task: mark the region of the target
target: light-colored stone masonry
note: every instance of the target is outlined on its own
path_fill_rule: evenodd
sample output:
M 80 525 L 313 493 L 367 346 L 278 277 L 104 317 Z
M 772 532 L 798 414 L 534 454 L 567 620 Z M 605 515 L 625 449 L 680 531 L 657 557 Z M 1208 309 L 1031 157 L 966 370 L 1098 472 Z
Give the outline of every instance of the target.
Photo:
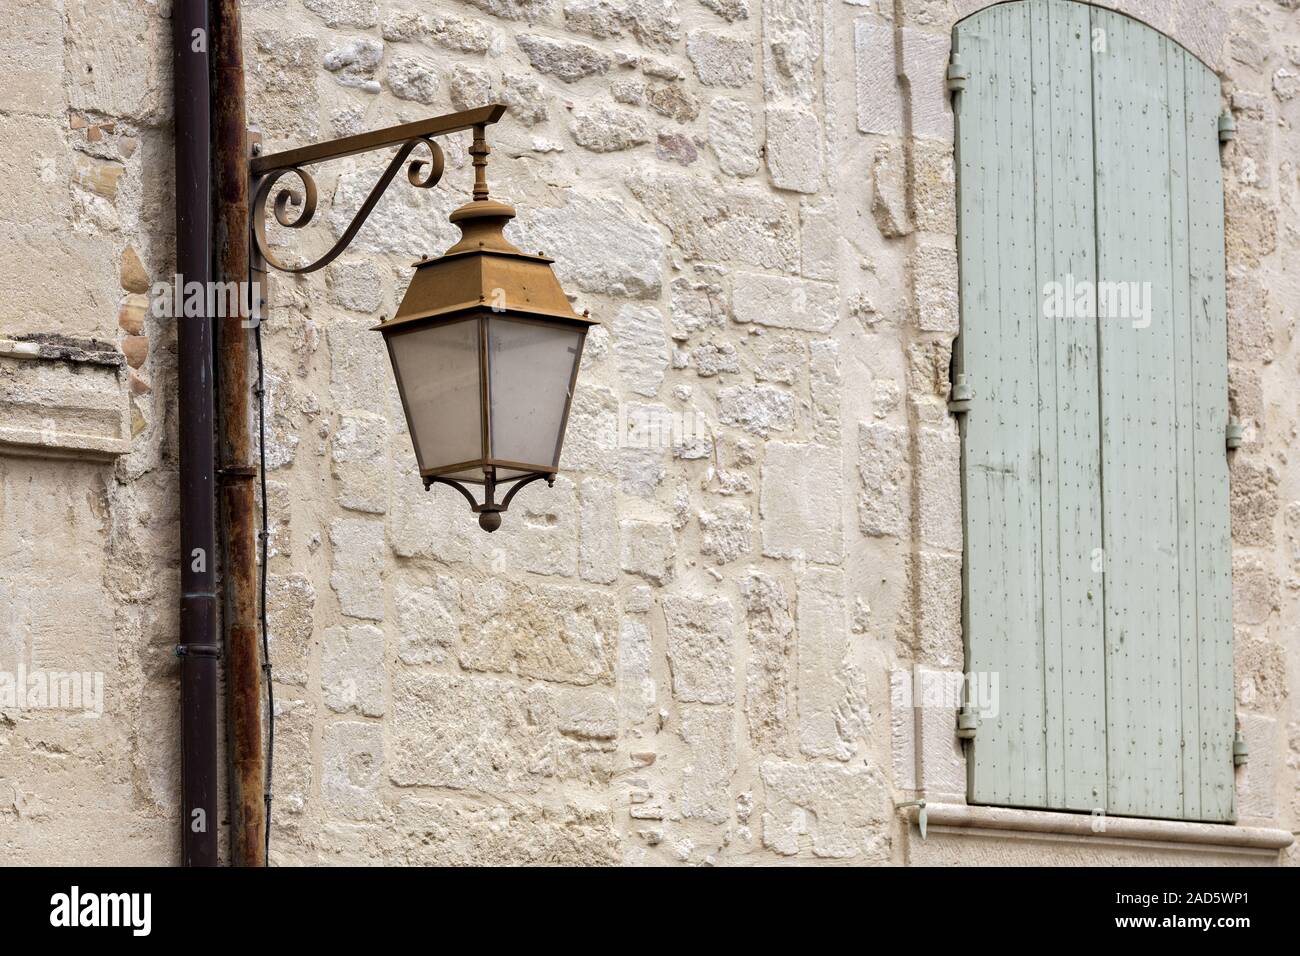
M 251 115 L 271 150 L 499 100 L 511 109 L 490 135 L 492 191 L 520 210 L 509 236 L 555 257 L 563 285 L 604 324 L 589 339 L 559 481 L 521 493 L 495 536 L 483 534 L 456 494 L 421 489 L 385 355 L 369 327 L 399 302 L 413 261 L 454 241 L 446 214 L 469 195 L 466 141 L 450 142 L 444 183 L 428 192 L 394 186 L 346 256 L 312 278 L 275 277 L 267 329 L 271 629 L 277 692 L 274 863 L 844 863 L 976 860 L 1128 862 L 1162 859 L 1152 848 L 1025 841 L 917 845 L 893 804 L 919 795 L 961 803 L 965 770 L 950 710 L 900 705 L 912 675 L 961 671 L 961 516 L 956 425 L 946 409 L 951 342 L 958 328 L 953 120 L 943 81 L 952 23 L 983 3 L 943 0 L 250 0 L 244 4 Z M 0 339 L 55 335 L 110 344 L 126 357 L 77 377 L 60 358 L 21 373 L 0 349 L 0 398 L 6 407 L 55 406 L 42 428 L 59 460 L 0 452 L 0 664 L 103 671 L 106 703 L 98 720 L 49 711 L 0 711 L 0 862 L 174 862 L 178 856 L 175 328 L 147 313 L 149 285 L 173 273 L 169 3 L 132 0 L 0 0 L 7 26 L 0 42 Z M 1300 416 L 1295 329 L 1300 298 L 1300 17 L 1295 0 L 1131 0 L 1110 4 L 1175 37 L 1222 74 L 1238 137 L 1224 148 L 1232 405 L 1248 432 L 1232 463 L 1237 702 L 1252 757 L 1239 776 L 1241 822 L 1295 829 L 1300 818 L 1300 473 L 1290 459 Z M 385 160 L 372 156 L 321 168 L 322 222 L 294 243 L 318 249 L 344 227 Z

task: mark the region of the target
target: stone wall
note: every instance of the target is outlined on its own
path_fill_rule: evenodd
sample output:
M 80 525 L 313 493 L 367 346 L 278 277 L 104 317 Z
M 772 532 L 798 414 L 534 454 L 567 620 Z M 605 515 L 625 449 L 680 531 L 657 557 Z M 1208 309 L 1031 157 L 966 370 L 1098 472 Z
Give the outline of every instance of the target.
M 448 173 L 434 191 L 394 185 L 348 253 L 319 275 L 275 278 L 267 327 L 271 626 L 277 697 L 274 862 L 905 863 L 904 821 L 893 805 L 919 795 L 961 801 L 965 771 L 950 709 L 907 707 L 899 691 L 915 675 L 961 671 L 961 521 L 957 429 L 946 408 L 951 341 L 958 328 L 952 116 L 943 82 L 952 23 L 983 4 L 962 0 L 246 0 L 244 7 L 251 117 L 268 151 L 500 100 L 510 111 L 490 132 L 492 192 L 520 210 L 507 235 L 554 258 L 564 287 L 603 324 L 590 335 L 558 482 L 524 490 L 489 538 L 450 489 L 422 490 L 385 354 L 370 327 L 400 301 L 414 260 L 455 240 L 446 214 L 469 197 L 466 138 L 447 141 Z M 177 859 L 175 328 L 148 313 L 147 290 L 173 273 L 168 3 L 59 0 L 43 7 L 0 0 L 16 29 L 0 45 L 2 336 L 111 341 L 125 354 L 117 400 L 130 440 L 107 460 L 0 459 L 0 606 L 8 612 L 0 659 L 104 672 L 103 717 L 0 712 L 0 858 L 13 862 Z M 1293 829 L 1300 817 L 1300 685 L 1300 476 L 1288 458 L 1297 424 L 1295 327 L 1300 243 L 1300 15 L 1293 0 L 1116 3 L 1179 40 L 1221 72 L 1239 133 L 1224 150 L 1233 411 L 1249 426 L 1232 464 L 1238 710 L 1252 755 L 1239 780 L 1242 821 Z M 320 167 L 321 221 L 309 236 L 275 234 L 285 251 L 323 250 L 359 207 L 386 158 L 374 155 Z M 1042 859 L 1095 859 L 1042 842 Z M 64 578 L 77 588 L 28 588 Z

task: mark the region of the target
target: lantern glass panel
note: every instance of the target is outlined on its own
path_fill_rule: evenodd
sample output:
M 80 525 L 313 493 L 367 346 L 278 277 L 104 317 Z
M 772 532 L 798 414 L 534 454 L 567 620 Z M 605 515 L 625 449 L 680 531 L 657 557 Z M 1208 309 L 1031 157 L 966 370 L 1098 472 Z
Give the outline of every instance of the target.
M 497 476 L 503 480 L 528 471 L 556 471 L 573 378 L 587 329 L 566 324 L 493 317 L 488 322 L 489 387 L 492 459 L 528 466 L 517 470 L 499 467 Z
M 419 325 L 409 331 L 399 331 L 388 336 L 389 349 L 420 469 L 425 474 L 457 463 L 480 460 L 483 455 L 480 365 L 479 357 L 480 325 L 478 318 Z M 482 467 L 448 475 L 482 480 Z

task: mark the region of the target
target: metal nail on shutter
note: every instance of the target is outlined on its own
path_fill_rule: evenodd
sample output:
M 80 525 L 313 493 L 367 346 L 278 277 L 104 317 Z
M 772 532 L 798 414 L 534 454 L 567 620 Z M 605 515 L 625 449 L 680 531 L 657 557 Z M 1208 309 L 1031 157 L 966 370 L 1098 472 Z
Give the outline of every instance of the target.
M 1211 71 L 1173 42 L 1134 20 L 1069 0 L 1026 0 L 989 7 L 957 24 L 953 46 L 970 75 L 957 103 L 962 323 L 956 361 L 976 395 L 962 427 L 966 538 L 964 618 L 969 670 L 999 676 L 998 714 L 982 718 L 969 752 L 969 798 L 978 803 L 1215 820 L 1232 818 L 1232 710 L 1227 503 L 1222 198 L 1217 141 L 1218 83 Z M 1078 282 L 1128 281 L 1150 290 L 1151 323 L 1143 328 L 1139 309 L 1126 318 L 1056 318 L 1043 313 L 1044 286 L 1071 278 Z M 1094 29 L 1104 31 L 1105 51 L 1093 48 Z

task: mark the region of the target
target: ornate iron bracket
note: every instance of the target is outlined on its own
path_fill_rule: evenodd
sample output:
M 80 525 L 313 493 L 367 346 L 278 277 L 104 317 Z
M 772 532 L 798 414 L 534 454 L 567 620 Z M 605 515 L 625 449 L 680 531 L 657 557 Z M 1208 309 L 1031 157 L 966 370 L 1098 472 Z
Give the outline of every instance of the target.
M 250 218 L 253 242 L 257 254 L 276 270 L 293 274 L 307 274 L 326 266 L 348 247 L 410 154 L 422 145 L 429 149 L 429 158 L 411 160 L 407 173 L 408 182 L 417 188 L 431 188 L 439 182 L 444 170 L 444 155 L 433 137 L 472 129 L 475 135 L 470 149 L 476 171 L 475 194 L 487 192 L 483 171 L 487 153 L 485 127 L 498 121 L 505 111 L 505 106 L 496 104 L 253 158 L 250 163 L 253 200 Z M 317 205 L 317 186 L 305 166 L 394 146 L 401 146 L 339 239 L 322 256 L 305 264 L 293 265 L 280 261 L 272 251 L 266 235 L 267 206 L 269 202 L 277 222 L 288 229 L 303 228 L 313 220 Z M 302 190 L 279 184 L 283 177 L 291 174 L 298 179 Z
M 556 474 L 547 472 L 537 472 L 529 473 L 501 484 L 514 484 L 499 503 L 495 502 L 495 492 L 498 486 L 495 476 L 495 468 L 486 473 L 484 478 L 485 494 L 483 503 L 477 502 L 469 490 L 460 482 L 440 476 L 428 476 L 423 479 L 426 489 L 435 483 L 449 485 L 461 493 L 468 501 L 473 512 L 479 514 L 480 527 L 489 532 L 495 531 L 501 524 L 500 513 L 506 511 L 514 497 L 521 488 L 539 479 L 545 479 L 550 487 L 554 485 Z

